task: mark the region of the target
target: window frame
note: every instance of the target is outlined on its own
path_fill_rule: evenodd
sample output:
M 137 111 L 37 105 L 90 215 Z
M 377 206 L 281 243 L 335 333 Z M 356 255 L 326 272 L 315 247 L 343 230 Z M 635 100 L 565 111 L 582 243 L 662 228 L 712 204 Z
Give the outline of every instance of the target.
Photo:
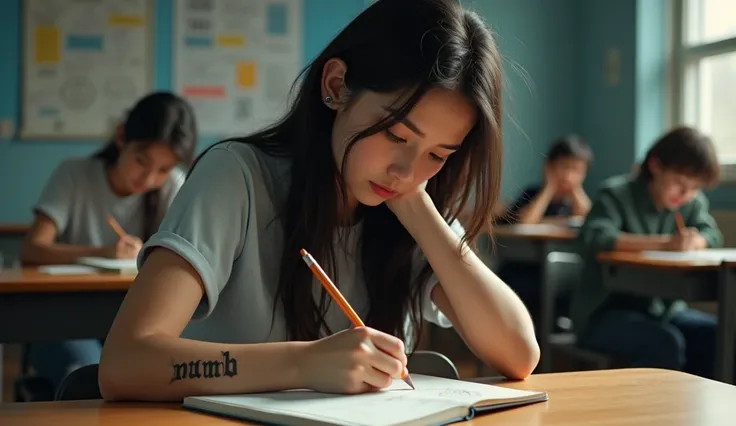
M 666 103 L 669 107 L 669 121 L 673 126 L 685 123 L 686 117 L 696 115 L 694 111 L 698 104 L 685 105 L 684 98 L 696 99 L 699 97 L 698 78 L 698 62 L 706 58 L 728 53 L 736 53 L 736 35 L 729 38 L 695 44 L 689 46 L 685 44 L 687 37 L 687 26 L 685 22 L 687 15 L 685 10 L 690 0 L 674 0 L 669 3 L 670 14 L 669 25 L 670 33 L 668 51 L 668 56 L 670 60 L 669 95 Z M 726 162 L 721 162 L 721 183 L 736 183 L 736 159 Z

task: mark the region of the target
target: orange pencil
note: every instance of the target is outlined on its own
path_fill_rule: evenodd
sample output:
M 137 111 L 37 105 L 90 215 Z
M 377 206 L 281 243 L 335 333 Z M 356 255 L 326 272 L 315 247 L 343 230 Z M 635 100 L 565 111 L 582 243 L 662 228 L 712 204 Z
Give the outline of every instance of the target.
M 685 224 L 684 223 L 683 218 L 680 212 L 676 212 L 675 217 L 676 222 L 680 233 L 684 232 L 685 228 Z
M 122 238 L 126 235 L 127 235 L 123 228 L 120 225 L 112 216 L 108 216 L 108 223 L 120 238 Z
M 350 320 L 355 327 L 362 327 L 366 326 L 351 306 L 314 258 L 304 249 L 300 249 L 300 253 L 303 259 L 309 268 L 322 284 L 323 286 L 337 303 Z M 414 383 L 409 375 L 408 370 L 404 369 L 401 378 L 413 389 L 415 389 Z

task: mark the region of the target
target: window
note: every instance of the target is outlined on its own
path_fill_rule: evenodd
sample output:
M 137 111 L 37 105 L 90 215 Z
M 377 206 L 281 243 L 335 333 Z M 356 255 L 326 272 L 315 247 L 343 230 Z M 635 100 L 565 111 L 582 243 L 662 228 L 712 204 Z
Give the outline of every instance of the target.
M 736 0 L 677 0 L 673 3 L 674 35 L 673 56 L 674 60 L 673 117 L 675 123 L 690 125 L 696 127 L 713 138 L 723 170 L 724 180 L 736 182 Z

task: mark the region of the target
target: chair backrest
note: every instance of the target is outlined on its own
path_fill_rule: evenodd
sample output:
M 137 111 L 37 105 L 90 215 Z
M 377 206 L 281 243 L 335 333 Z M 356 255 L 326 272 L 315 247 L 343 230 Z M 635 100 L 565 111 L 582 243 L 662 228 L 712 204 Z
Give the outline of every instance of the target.
M 67 375 L 59 386 L 56 392 L 55 400 L 60 401 L 98 399 L 102 399 L 98 383 L 98 364 L 91 364 L 75 370 Z
M 445 378 L 452 379 L 459 379 L 459 374 L 455 366 L 451 360 L 441 353 L 430 351 L 419 350 L 414 352 L 408 359 L 407 368 L 409 372 L 419 374 Z
M 564 294 L 573 290 L 580 282 L 583 269 L 583 262 L 579 255 L 575 253 L 561 252 L 550 252 L 545 259 L 544 272 L 546 285 L 551 287 L 554 295 Z

